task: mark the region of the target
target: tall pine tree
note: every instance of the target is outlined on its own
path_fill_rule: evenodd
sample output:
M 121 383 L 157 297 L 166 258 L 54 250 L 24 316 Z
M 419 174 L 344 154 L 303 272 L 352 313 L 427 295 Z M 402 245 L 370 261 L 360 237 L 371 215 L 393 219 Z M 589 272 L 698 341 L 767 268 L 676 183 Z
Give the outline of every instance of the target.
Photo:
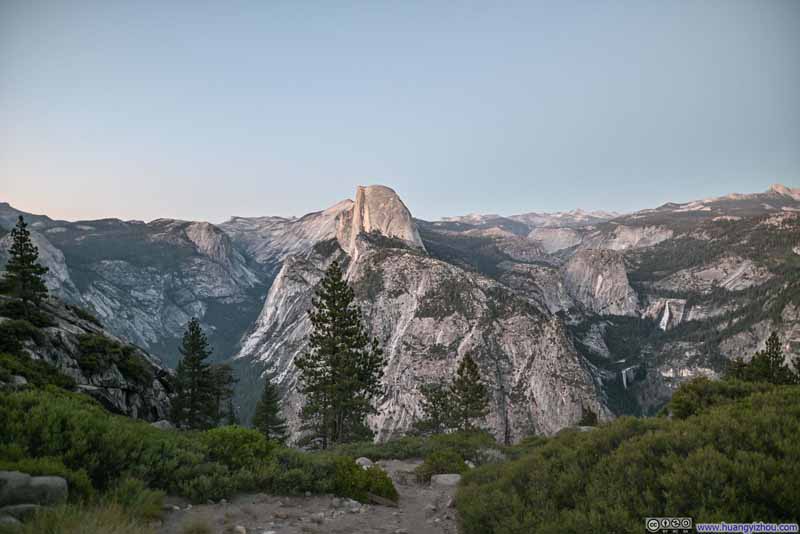
M 780 385 L 800 384 L 800 362 L 793 360 L 794 369 L 785 363 L 785 358 L 777 332 L 772 332 L 767 340 L 765 350 L 756 352 L 750 362 L 745 362 L 741 359 L 737 359 L 730 363 L 728 376 L 737 379 L 755 382 L 768 382 Z
M 31 240 L 30 233 L 22 215 L 20 215 L 15 227 L 11 232 L 12 244 L 8 251 L 9 256 L 4 277 L 4 285 L 11 295 L 21 300 L 26 315 L 30 314 L 30 304 L 38 305 L 42 299 L 46 298 L 48 292 L 42 276 L 48 272 L 48 268 L 38 264 L 38 249 Z
M 261 432 L 267 439 L 277 441 L 283 443 L 287 437 L 287 424 L 285 418 L 283 417 L 278 386 L 273 381 L 274 375 L 270 373 L 265 377 L 264 388 L 260 400 L 257 402 L 252 422 L 253 427 Z
M 423 419 L 414 424 L 416 429 L 423 433 L 434 434 L 455 430 L 470 431 L 478 428 L 474 421 L 486 416 L 489 411 L 489 401 L 487 389 L 481 380 L 478 366 L 470 356 L 466 355 L 459 364 L 454 379 L 448 384 L 430 384 L 422 386 L 421 390 L 423 397 L 421 407 L 424 414 Z
M 172 405 L 172 420 L 178 427 L 193 429 L 205 429 L 213 427 L 217 423 L 219 416 L 218 390 L 212 366 L 205 361 L 211 353 L 206 336 L 196 318 L 192 318 L 188 324 L 179 349 L 182 357 L 178 364 L 176 371 L 176 393 Z
M 312 325 L 312 331 L 309 337 L 309 350 L 294 361 L 300 372 L 301 391 L 307 399 L 301 413 L 305 428 L 313 436 L 321 439 L 323 449 L 331 444 L 363 439 L 372 436 L 365 420 L 368 414 L 375 413 L 373 402 L 383 392 L 381 382 L 385 360 L 376 339 L 369 340 L 362 323 L 361 311 L 354 302 L 354 294 L 344 279 L 338 262 L 332 262 L 316 292 L 309 315 Z

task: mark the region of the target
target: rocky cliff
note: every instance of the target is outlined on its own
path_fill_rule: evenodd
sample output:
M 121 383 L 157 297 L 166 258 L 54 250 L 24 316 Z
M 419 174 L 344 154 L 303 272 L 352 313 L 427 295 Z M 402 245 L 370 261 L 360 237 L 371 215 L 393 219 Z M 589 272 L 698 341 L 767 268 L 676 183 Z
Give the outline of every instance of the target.
M 57 299 L 51 298 L 43 302 L 38 315 L 41 326 L 29 331 L 16 329 L 2 334 L 19 338 L 21 355 L 50 364 L 62 374 L 73 380 L 76 389 L 93 397 L 112 412 L 151 421 L 168 418 L 172 388 L 173 372 L 163 367 L 159 361 L 142 350 L 127 343 L 105 330 L 97 320 L 82 310 L 65 304 Z M 5 308 L 12 300 L 0 295 L 0 328 L 15 323 Z M 13 381 L 25 382 L 17 378 Z
M 622 254 L 612 250 L 596 249 L 585 249 L 572 256 L 563 269 L 565 285 L 569 294 L 588 311 L 603 315 L 636 315 L 638 311 L 637 296 L 629 284 Z
M 293 429 L 299 428 L 298 413 L 302 400 L 297 391 L 297 375 L 292 360 L 304 351 L 310 327 L 307 315 L 314 289 L 330 262 L 335 259 L 345 263 L 348 282 L 353 286 L 371 334 L 381 339 L 388 359 L 385 378 L 386 393 L 378 402 L 379 414 L 369 421 L 381 440 L 405 432 L 421 415 L 421 385 L 450 379 L 461 358 L 468 354 L 475 358 L 492 393 L 492 411 L 486 422 L 498 437 L 512 441 L 530 433 L 552 433 L 579 420 L 586 409 L 605 417 L 611 416 L 588 364 L 576 353 L 561 322 L 543 304 L 524 297 L 496 280 L 430 256 L 413 220 L 400 199 L 387 188 L 360 188 L 352 212 L 343 211 L 336 236 L 318 243 L 305 253 L 289 257 L 274 281 L 261 314 L 237 358 L 239 368 L 274 371 L 285 394 L 285 411 Z M 251 409 L 253 397 L 243 399 L 245 415 Z M 378 217 L 376 211 L 387 208 L 391 213 Z

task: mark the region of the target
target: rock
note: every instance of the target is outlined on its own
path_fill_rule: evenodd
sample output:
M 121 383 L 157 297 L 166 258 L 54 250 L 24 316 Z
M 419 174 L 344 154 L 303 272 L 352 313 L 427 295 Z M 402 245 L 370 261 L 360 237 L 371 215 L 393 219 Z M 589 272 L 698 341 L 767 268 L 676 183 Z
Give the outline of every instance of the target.
M 13 527 L 21 526 L 23 524 L 19 520 L 9 515 L 0 515 L 0 527 L 8 526 Z
M 32 477 L 24 473 L 13 471 L 0 471 L 0 506 L 19 504 L 40 504 L 47 505 L 64 503 L 68 495 L 68 486 L 65 478 L 52 476 L 42 476 Z
M 367 496 L 370 503 L 385 506 L 394 507 L 398 506 L 397 502 L 393 501 L 390 499 L 376 495 L 371 493 L 367 493 Z
M 506 461 L 507 459 L 506 455 L 501 451 L 497 449 L 493 448 L 483 448 L 478 450 L 478 455 L 480 458 L 480 463 L 498 463 Z
M 309 491 L 306 491 L 304 495 L 306 496 L 304 497 L 311 497 L 312 495 L 313 494 Z
M 455 499 L 451 497 L 452 498 L 449 498 L 445 506 L 447 508 L 454 508 L 455 504 Z
M 170 421 L 166 420 L 160 420 L 155 422 L 151 423 L 151 426 L 163 430 L 173 430 L 176 428 L 175 427 Z
M 13 385 L 18 387 L 27 385 L 28 383 L 27 379 L 25 377 L 18 375 L 13 375 L 11 378 L 11 382 Z
M 24 521 L 32 517 L 35 513 L 41 509 L 41 506 L 34 504 L 19 504 L 15 505 L 5 506 L 0 509 L 0 516 L 6 515 L 11 516 L 21 521 Z
M 219 503 L 220 504 L 224 505 L 228 504 L 228 501 L 224 498 L 220 500 Z
M 336 508 L 341 508 L 344 504 L 344 500 L 337 497 L 336 497 L 332 499 L 331 503 L 331 507 Z
M 396 529 L 394 532 L 394 534 L 409 534 L 407 529 L 401 528 L 400 529 Z
M 372 461 L 369 459 L 365 457 L 360 457 L 355 460 L 356 464 L 362 467 L 362 469 L 368 469 L 374 465 Z
M 468 460 L 465 460 L 465 464 L 469 469 L 473 469 L 476 467 L 474 463 Z
M 347 499 L 346 503 L 345 505 L 349 512 L 352 513 L 357 513 L 361 511 L 362 507 L 361 503 L 358 502 L 352 499 Z
M 236 525 L 233 530 L 234 534 L 247 534 L 247 528 L 241 525 Z
M 192 509 L 192 504 L 187 504 L 186 508 L 184 508 L 188 511 Z
M 623 257 L 620 252 L 610 250 L 584 249 L 575 254 L 563 268 L 564 282 L 569 294 L 589 311 L 603 315 L 636 315 L 639 307 L 638 298 L 629 283 Z
M 424 512 L 425 510 L 426 514 L 430 515 L 434 514 L 437 510 L 436 506 L 432 504 L 428 504 L 424 507 Z
M 431 476 L 431 485 L 442 486 L 448 487 L 457 486 L 460 482 L 461 478 L 461 474 L 440 474 Z
M 319 512 L 312 515 L 310 519 L 311 519 L 311 521 L 318 524 L 322 524 L 323 523 L 325 519 L 325 515 L 323 512 Z

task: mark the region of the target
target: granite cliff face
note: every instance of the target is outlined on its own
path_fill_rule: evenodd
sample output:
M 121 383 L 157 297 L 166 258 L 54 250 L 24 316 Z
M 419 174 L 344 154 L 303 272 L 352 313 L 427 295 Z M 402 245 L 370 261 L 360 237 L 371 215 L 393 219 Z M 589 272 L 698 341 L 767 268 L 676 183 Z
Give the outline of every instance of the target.
M 563 268 L 564 281 L 569 294 L 588 311 L 602 315 L 636 315 L 638 311 L 637 296 L 629 284 L 622 255 L 615 251 L 602 249 L 584 249 L 573 255 Z
M 398 239 L 388 243 L 374 234 L 360 234 L 354 245 L 358 251 L 351 257 L 333 240 L 321 243 L 304 256 L 289 259 L 273 284 L 261 316 L 237 358 L 238 364 L 273 370 L 285 392 L 286 414 L 294 430 L 300 425 L 297 416 L 302 401 L 296 390 L 297 373 L 291 361 L 305 350 L 310 324 L 306 316 L 312 293 L 331 260 L 343 261 L 372 335 L 381 339 L 388 359 L 385 378 L 386 394 L 378 401 L 379 414 L 369 421 L 380 440 L 405 432 L 420 415 L 421 385 L 450 378 L 462 357 L 470 353 L 476 360 L 492 393 L 492 411 L 486 423 L 499 438 L 512 441 L 533 432 L 549 434 L 576 422 L 588 408 L 606 418 L 611 415 L 604 402 L 602 393 L 586 362 L 575 352 L 559 319 L 494 280 L 430 257 L 418 248 Z
M 161 219 L 148 223 L 110 219 L 74 223 L 33 216 L 30 225 L 33 240 L 40 252 L 40 261 L 50 269 L 45 279 L 51 293 L 69 303 L 87 308 L 97 315 L 110 331 L 156 354 L 170 366 L 176 363 L 178 342 L 187 321 L 194 315 L 202 321 L 221 358 L 230 357 L 240 337 L 258 313 L 269 276 L 257 268 L 221 229 L 208 223 Z M 19 211 L 0 206 L 0 220 L 9 228 Z M 6 235 L 0 243 L 0 265 L 5 264 L 5 254 L 10 238 Z
M 51 298 L 43 302 L 41 311 L 51 324 L 40 329 L 36 337 L 25 342 L 22 351 L 32 359 L 47 362 L 74 381 L 77 390 L 91 396 L 112 412 L 149 421 L 156 421 L 168 418 L 174 372 L 163 367 L 158 360 L 140 349 L 131 346 L 107 331 L 99 324 L 74 308 L 66 305 L 57 299 Z M 109 355 L 108 359 L 98 359 L 95 354 L 84 354 L 86 344 L 96 340 L 122 347 L 127 346 L 126 352 L 115 360 Z M 0 324 L 11 319 L 0 316 Z M 0 304 L 9 300 L 0 296 Z
M 658 409 L 678 383 L 696 376 L 718 376 L 731 357 L 751 357 L 773 329 L 780 335 L 788 354 L 800 354 L 800 190 L 777 185 L 764 192 L 668 204 L 627 214 L 576 211 L 558 214 L 473 215 L 429 222 L 414 219 L 395 191 L 382 186 L 359 187 L 354 198 L 299 218 L 237 216 L 220 225 L 165 219 L 149 222 L 110 220 L 68 222 L 25 213 L 44 264 L 50 268 L 46 282 L 56 296 L 95 312 L 108 330 L 174 365 L 178 338 L 190 316 L 199 316 L 221 360 L 237 354 L 240 408 L 245 421 L 260 391 L 260 373 L 274 366 L 286 391 L 287 414 L 295 424 L 298 405 L 292 359 L 303 349 L 309 326 L 305 314 L 315 285 L 333 258 L 344 262 L 371 332 L 382 340 L 390 357 L 381 414 L 370 422 L 382 438 L 402 432 L 419 414 L 419 384 L 448 377 L 464 354 L 473 354 L 493 392 L 493 409 L 487 422 L 499 437 L 515 439 L 529 431 L 548 433 L 575 422 L 585 408 L 606 417 L 623 413 L 648 413 Z M 6 234 L 20 212 L 0 202 L 0 266 L 8 240 Z

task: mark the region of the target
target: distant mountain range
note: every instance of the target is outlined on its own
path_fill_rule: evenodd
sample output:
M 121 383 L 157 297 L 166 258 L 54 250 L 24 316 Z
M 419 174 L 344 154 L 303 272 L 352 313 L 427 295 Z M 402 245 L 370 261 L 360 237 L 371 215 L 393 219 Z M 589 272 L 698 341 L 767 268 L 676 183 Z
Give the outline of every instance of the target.
M 354 198 L 299 218 L 235 217 L 220 225 L 163 219 L 148 223 L 111 219 L 70 222 L 25 213 L 43 262 L 50 268 L 47 284 L 64 301 L 91 309 L 109 330 L 174 366 L 179 336 L 190 316 L 197 316 L 209 332 L 216 359 L 233 361 L 238 371 L 237 409 L 247 419 L 260 389 L 263 372 L 277 370 L 290 422 L 296 429 L 299 404 L 293 358 L 304 350 L 309 324 L 306 314 L 315 285 L 334 258 L 344 263 L 371 332 L 382 340 L 387 355 L 386 392 L 371 423 L 382 439 L 406 431 L 420 413 L 420 385 L 448 377 L 465 354 L 474 356 L 492 393 L 492 410 L 487 423 L 498 437 L 511 441 L 533 432 L 549 434 L 577 422 L 589 409 L 603 420 L 624 413 L 651 413 L 662 405 L 679 382 L 698 375 L 717 376 L 732 357 L 747 356 L 762 346 L 770 330 L 778 331 L 787 353 L 800 353 L 800 190 L 777 185 L 764 192 L 669 204 L 626 214 L 600 212 L 530 213 L 512 216 L 470 215 L 427 221 L 415 219 L 395 191 L 383 186 L 358 187 Z M 21 212 L 4 203 L 0 205 L 0 236 L 9 230 Z M 0 240 L 0 263 L 9 240 Z

